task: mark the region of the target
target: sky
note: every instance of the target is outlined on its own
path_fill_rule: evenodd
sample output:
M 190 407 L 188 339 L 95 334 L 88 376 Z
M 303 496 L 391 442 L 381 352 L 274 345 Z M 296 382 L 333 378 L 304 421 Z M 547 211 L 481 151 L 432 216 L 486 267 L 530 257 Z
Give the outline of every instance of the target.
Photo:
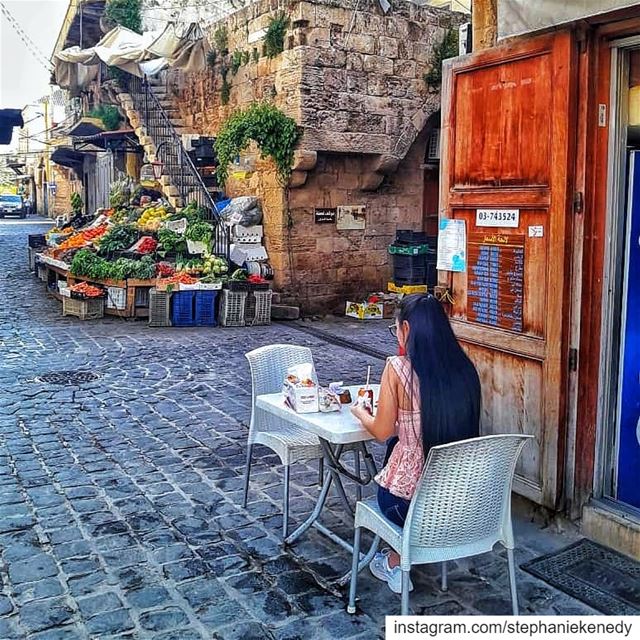
M 0 108 L 23 108 L 28 104 L 49 93 L 49 82 L 50 74 L 38 60 L 34 57 L 10 24 L 5 15 L 0 12 Z M 70 0 L 0 0 L 21 27 L 47 58 L 51 57 L 52 52 Z M 44 122 L 35 121 L 29 124 L 30 132 L 37 133 L 44 130 Z M 18 136 L 15 128 L 13 146 L 15 146 Z M 0 153 L 8 148 L 0 145 Z

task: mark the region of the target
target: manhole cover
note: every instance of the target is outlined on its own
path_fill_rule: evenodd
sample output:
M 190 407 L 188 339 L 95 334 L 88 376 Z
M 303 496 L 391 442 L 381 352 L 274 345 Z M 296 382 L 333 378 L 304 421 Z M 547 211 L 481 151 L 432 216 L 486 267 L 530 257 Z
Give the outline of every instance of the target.
M 65 371 L 58 371 L 45 374 L 36 378 L 36 382 L 61 385 L 76 385 L 92 381 L 100 378 L 100 375 L 96 373 L 88 371 L 81 371 L 67 370 Z

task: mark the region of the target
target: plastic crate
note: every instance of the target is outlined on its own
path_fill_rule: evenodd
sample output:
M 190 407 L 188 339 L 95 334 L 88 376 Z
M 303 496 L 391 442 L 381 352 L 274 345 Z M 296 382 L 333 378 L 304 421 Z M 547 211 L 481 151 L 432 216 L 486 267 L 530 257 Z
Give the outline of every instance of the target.
M 245 310 L 248 291 L 238 291 L 222 290 L 219 319 L 222 326 L 245 326 Z
M 429 244 L 404 245 L 396 244 L 391 244 L 388 248 L 388 252 L 393 255 L 413 256 L 420 255 L 426 255 L 433 252 Z
M 237 292 L 245 292 L 249 290 L 250 286 L 248 282 L 244 281 L 238 281 L 230 280 L 223 286 L 230 291 Z
M 269 325 L 271 322 L 272 291 L 268 289 L 266 290 L 254 290 L 249 292 L 245 304 L 245 323 L 247 326 L 262 325 Z
M 108 309 L 125 310 L 127 306 L 127 292 L 126 288 L 114 287 L 107 287 L 107 298 L 106 305 Z
M 217 291 L 195 291 L 195 326 L 216 326 L 216 307 Z
M 68 297 L 62 297 L 63 306 L 62 311 L 63 316 L 72 315 L 84 320 L 98 319 L 104 317 L 104 302 L 103 298 L 95 298 L 82 300 Z
M 171 322 L 173 326 L 195 326 L 195 316 L 194 311 L 195 291 L 181 291 L 171 295 Z
M 153 288 L 149 293 L 149 321 L 148 323 L 150 327 L 166 327 L 171 326 L 170 309 L 170 300 L 172 294 L 165 291 L 157 291 Z
M 45 234 L 28 234 L 28 247 L 33 248 L 46 247 L 47 241 L 46 243 L 46 238 Z

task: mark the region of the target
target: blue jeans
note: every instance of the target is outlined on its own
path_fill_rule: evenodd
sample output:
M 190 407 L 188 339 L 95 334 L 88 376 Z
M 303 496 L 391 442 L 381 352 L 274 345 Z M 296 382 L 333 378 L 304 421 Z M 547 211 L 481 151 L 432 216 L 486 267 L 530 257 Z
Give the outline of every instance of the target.
M 410 503 L 410 501 L 396 496 L 383 487 L 379 485 L 377 497 L 378 504 L 383 515 L 390 521 L 400 527 L 403 527 L 406 519 Z M 386 465 L 393 449 L 399 440 L 396 436 L 387 441 L 387 450 L 384 463 Z

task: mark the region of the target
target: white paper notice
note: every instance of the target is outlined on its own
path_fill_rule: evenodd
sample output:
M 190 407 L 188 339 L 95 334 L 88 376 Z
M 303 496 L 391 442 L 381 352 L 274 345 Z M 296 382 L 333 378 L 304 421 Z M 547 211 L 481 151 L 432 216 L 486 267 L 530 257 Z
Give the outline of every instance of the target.
M 438 240 L 437 269 L 456 272 L 464 272 L 466 269 L 466 228 L 464 220 L 444 219 L 440 221 Z

